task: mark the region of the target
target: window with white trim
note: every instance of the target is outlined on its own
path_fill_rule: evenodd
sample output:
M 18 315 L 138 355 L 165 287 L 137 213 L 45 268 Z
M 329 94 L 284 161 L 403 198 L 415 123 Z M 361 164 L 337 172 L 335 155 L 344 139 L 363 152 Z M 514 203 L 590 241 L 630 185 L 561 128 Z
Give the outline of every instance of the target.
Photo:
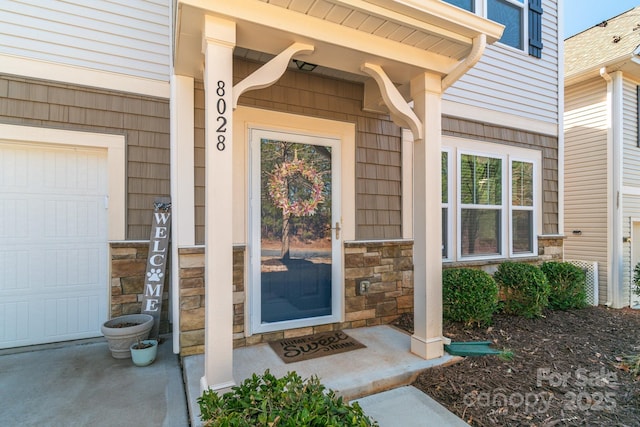
M 446 138 L 453 144 L 442 148 L 442 257 L 444 261 L 460 261 L 499 258 L 513 258 L 537 255 L 537 231 L 541 225 L 541 203 L 539 199 L 538 178 L 540 174 L 541 155 L 540 151 L 454 138 Z
M 449 210 L 450 190 L 451 186 L 449 185 L 448 174 L 450 167 L 450 155 L 448 151 L 443 150 L 441 156 L 442 184 L 442 193 L 441 197 L 442 207 L 442 258 L 446 260 L 450 259 L 451 256 L 450 251 L 451 223 L 449 216 L 450 208 Z
M 527 161 L 513 160 L 510 162 L 511 176 L 511 242 L 510 246 L 513 254 L 529 254 L 533 252 L 534 208 L 534 187 L 533 183 L 534 171 L 534 163 Z
M 524 0 L 487 0 L 486 11 L 487 18 L 493 21 L 501 23 L 505 26 L 500 42 L 518 49 L 524 50 L 523 42 L 525 29 Z
M 446 2 L 471 12 L 479 14 L 493 21 L 503 24 L 505 28 L 502 36 L 499 42 L 520 50 L 525 50 L 527 46 L 526 41 L 528 37 L 529 54 L 540 59 L 542 48 L 542 26 L 541 17 L 543 12 L 540 0 L 443 0 Z
M 458 214 L 459 220 L 459 239 L 460 245 L 458 250 L 460 257 L 498 256 L 503 254 L 502 235 L 502 229 L 504 208 L 502 163 L 504 158 L 484 156 L 474 154 L 460 153 L 458 158 L 459 184 L 458 190 L 459 200 Z

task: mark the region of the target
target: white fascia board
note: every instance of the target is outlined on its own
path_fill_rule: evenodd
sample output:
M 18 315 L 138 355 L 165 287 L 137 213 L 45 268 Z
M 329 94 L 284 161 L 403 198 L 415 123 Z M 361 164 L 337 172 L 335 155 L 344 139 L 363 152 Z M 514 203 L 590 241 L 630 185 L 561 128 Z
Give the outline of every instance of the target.
M 573 74 L 568 74 L 564 76 L 564 85 L 567 87 L 588 79 L 599 76 L 601 69 L 605 68 L 607 72 L 613 72 L 617 69 L 623 67 L 627 62 L 632 61 L 637 62 L 635 50 L 633 53 L 628 53 L 619 57 L 603 63 L 593 65 L 589 68 Z
M 0 54 L 0 73 L 63 83 L 117 91 L 168 99 L 170 98 L 170 90 L 169 75 L 166 81 L 162 81 L 98 70 L 56 63 L 4 54 Z

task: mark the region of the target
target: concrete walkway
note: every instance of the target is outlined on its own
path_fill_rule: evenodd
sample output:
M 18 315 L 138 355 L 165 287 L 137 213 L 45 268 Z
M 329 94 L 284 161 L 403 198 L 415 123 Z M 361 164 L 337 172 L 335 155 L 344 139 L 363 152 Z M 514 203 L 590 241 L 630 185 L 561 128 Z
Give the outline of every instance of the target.
M 78 426 L 107 427 L 142 427 L 146 426 L 185 427 L 189 425 L 185 395 L 179 359 L 172 351 L 170 338 L 159 346 L 157 359 L 151 366 L 135 367 L 130 359 L 118 360 L 112 358 L 106 342 L 101 339 L 87 342 L 65 343 L 56 347 L 51 345 L 26 348 L 24 352 L 8 354 L 7 350 L 0 351 L 0 427 L 35 426 L 68 427 Z
M 263 374 L 266 369 L 278 377 L 295 370 L 304 379 L 316 374 L 326 387 L 332 389 L 349 401 L 357 399 L 367 414 L 377 420 L 381 427 L 424 427 L 428 426 L 449 427 L 468 426 L 464 422 L 432 399 L 413 387 L 402 387 L 411 384 L 420 372 L 431 367 L 456 361 L 454 357 L 448 355 L 436 360 L 424 360 L 410 353 L 410 336 L 388 325 L 346 330 L 345 332 L 365 345 L 367 348 L 295 363 L 285 364 L 266 343 L 234 350 L 234 378 L 238 384 L 255 373 Z M 183 366 L 192 426 L 200 426 L 199 409 L 196 400 L 200 394 L 200 379 L 204 373 L 204 356 L 199 355 L 184 357 Z
M 173 353 L 169 335 L 160 346 L 158 357 L 151 366 L 135 368 L 130 359 L 118 360 L 112 358 L 105 341 L 101 339 L 0 351 L 0 426 L 105 427 L 184 427 L 201 425 L 196 399 L 200 396 L 200 380 L 204 372 L 204 359 L 202 355 L 185 357 L 181 367 L 179 357 Z M 468 425 L 414 387 L 408 386 L 422 370 L 456 360 L 449 355 L 437 360 L 426 361 L 409 353 L 410 336 L 390 326 L 377 326 L 345 331 L 368 347 L 349 352 L 290 364 L 283 363 L 266 343 L 234 350 L 234 376 L 238 383 L 256 373 L 262 373 L 268 368 L 276 376 L 284 375 L 289 371 L 295 371 L 304 378 L 317 374 L 324 384 L 349 400 L 357 399 L 367 414 L 377 420 L 381 427 L 459 427 Z

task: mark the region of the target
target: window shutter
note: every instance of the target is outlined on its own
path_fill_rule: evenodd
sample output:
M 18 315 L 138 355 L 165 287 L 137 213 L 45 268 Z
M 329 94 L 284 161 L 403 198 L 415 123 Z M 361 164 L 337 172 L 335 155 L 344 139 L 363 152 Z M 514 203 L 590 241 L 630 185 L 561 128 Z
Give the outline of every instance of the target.
M 541 0 L 529 0 L 529 11 L 528 15 L 529 19 L 528 21 L 529 29 L 529 54 L 537 58 L 541 58 L 543 45 L 542 42 L 542 14 L 543 12 L 541 4 Z

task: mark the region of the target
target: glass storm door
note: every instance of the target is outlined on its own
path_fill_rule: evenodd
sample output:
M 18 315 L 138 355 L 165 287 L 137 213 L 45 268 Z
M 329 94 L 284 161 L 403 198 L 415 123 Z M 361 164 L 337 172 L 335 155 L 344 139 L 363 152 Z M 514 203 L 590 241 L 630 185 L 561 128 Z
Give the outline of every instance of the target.
M 253 129 L 251 140 L 252 179 L 251 186 L 251 278 L 252 284 L 251 315 L 253 332 L 263 332 L 337 321 L 336 312 L 338 292 L 335 287 L 339 280 L 340 268 L 339 261 L 340 217 L 338 213 L 335 171 L 339 170 L 338 141 L 334 139 Z

